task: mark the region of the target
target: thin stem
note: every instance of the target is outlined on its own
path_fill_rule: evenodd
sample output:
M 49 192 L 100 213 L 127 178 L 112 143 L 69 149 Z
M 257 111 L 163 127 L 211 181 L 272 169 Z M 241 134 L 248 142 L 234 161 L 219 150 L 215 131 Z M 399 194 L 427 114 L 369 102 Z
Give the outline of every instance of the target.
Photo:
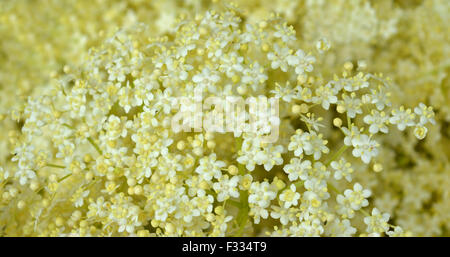
M 327 186 L 331 188 L 329 189 L 332 189 L 335 193 L 340 194 L 341 192 L 332 184 L 330 183 L 326 184 L 329 185 Z
M 89 137 L 86 139 L 90 142 L 100 155 L 102 155 L 102 152 L 98 145 L 97 145 L 91 137 Z
M 47 167 L 51 167 L 64 169 L 67 167 L 64 166 L 55 164 L 47 163 L 46 165 Z
M 58 183 L 64 180 L 72 175 L 72 173 L 70 173 L 57 180 Z
M 327 166 L 333 161 L 340 157 L 345 151 L 348 147 L 348 146 L 344 144 L 328 161 L 324 164 Z
M 358 210 L 366 216 L 371 216 L 371 215 L 362 209 L 360 209 Z
M 6 179 L 0 183 L 0 188 L 2 188 L 5 184 L 6 186 L 6 184 L 8 180 L 9 179 Z
M 65 123 L 61 125 L 63 125 L 64 126 L 71 129 L 75 129 L 70 125 Z
M 347 117 L 347 126 L 351 133 L 352 127 L 351 119 L 348 114 L 346 115 Z

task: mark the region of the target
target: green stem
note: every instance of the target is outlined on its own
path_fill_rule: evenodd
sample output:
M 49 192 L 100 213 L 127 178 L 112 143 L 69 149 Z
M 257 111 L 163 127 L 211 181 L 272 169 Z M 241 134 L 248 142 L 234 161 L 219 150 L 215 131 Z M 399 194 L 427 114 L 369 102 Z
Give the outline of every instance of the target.
M 102 155 L 102 152 L 98 145 L 97 145 L 91 137 L 89 137 L 86 139 L 90 142 L 100 155 Z
M 324 164 L 327 166 L 333 161 L 340 157 L 345 151 L 348 147 L 348 146 L 344 144 L 328 161 Z
M 68 124 L 64 123 L 65 124 L 61 124 L 64 126 L 71 129 L 74 129 L 74 127 L 73 127 Z
M 334 184 L 328 183 L 327 186 L 332 189 L 335 193 L 340 194 L 342 193 L 333 185 Z
M 303 186 L 304 182 L 305 181 L 299 180 L 301 181 L 296 182 L 294 185 L 297 189 L 302 186 Z
M 46 165 L 47 167 L 62 168 L 63 169 L 67 167 L 60 165 L 59 165 L 48 163 Z
M 72 173 L 70 173 L 57 180 L 58 183 L 64 180 L 72 175 Z
M 6 179 L 0 183 L 0 188 L 3 188 L 4 184 L 5 186 L 6 184 L 8 180 L 9 179 Z
M 366 216 L 372 216 L 368 214 L 370 213 L 368 213 L 362 209 L 360 209 L 358 210 Z

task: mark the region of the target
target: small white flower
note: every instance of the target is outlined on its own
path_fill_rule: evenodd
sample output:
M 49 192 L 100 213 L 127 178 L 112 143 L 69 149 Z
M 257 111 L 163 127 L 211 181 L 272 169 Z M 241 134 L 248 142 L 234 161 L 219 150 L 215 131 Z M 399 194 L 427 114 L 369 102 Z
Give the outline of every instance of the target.
M 329 42 L 326 38 L 320 38 L 316 43 L 316 48 L 318 51 L 318 52 L 322 54 L 323 53 L 327 51 L 331 48 L 331 44 Z
M 339 180 L 344 177 L 348 182 L 351 182 L 352 178 L 353 168 L 351 167 L 351 163 L 347 162 L 346 161 L 344 158 L 342 158 L 338 161 L 332 161 L 330 165 L 335 170 L 334 174 L 334 178 L 337 180 Z
M 230 196 L 235 198 L 239 197 L 239 192 L 237 188 L 239 181 L 239 177 L 235 176 L 230 179 L 227 175 L 225 175 L 220 178 L 219 177 L 219 181 L 214 183 L 212 188 L 216 191 L 217 195 L 217 200 L 220 202 L 227 200 Z
M 261 218 L 266 219 L 268 218 L 269 214 L 269 213 L 266 208 L 267 207 L 261 207 L 260 205 L 254 204 L 250 204 L 250 208 L 249 213 L 250 216 L 253 216 L 254 222 L 254 224 L 259 224 Z
M 283 159 L 281 155 L 284 150 L 283 146 L 279 145 L 275 146 L 272 146 L 264 148 L 263 151 L 261 151 L 257 154 L 256 159 L 258 164 L 263 165 L 264 165 L 264 169 L 269 172 L 273 167 L 275 165 L 280 165 L 283 163 Z
M 296 188 L 294 184 L 291 184 L 290 188 L 289 189 L 285 189 L 280 195 L 279 198 L 283 203 L 284 201 L 284 208 L 289 208 L 292 206 L 296 206 L 298 203 L 299 198 L 300 200 L 300 193 L 296 192 Z
M 217 154 L 213 153 L 209 155 L 209 156 L 201 158 L 199 162 L 199 166 L 195 169 L 195 172 L 199 174 L 204 180 L 209 181 L 214 177 L 214 178 L 219 179 L 222 173 L 220 169 L 226 166 L 225 162 L 221 161 L 216 161 L 216 155 Z
M 367 226 L 366 231 L 369 233 L 382 233 L 388 231 L 389 227 L 388 220 L 389 222 L 390 215 L 387 213 L 380 213 L 380 212 L 377 208 L 373 208 L 372 212 L 370 216 L 364 218 L 364 222 Z
M 415 120 L 415 115 L 416 114 L 412 113 L 411 109 L 406 109 L 402 106 L 398 109 L 393 109 L 391 113 L 392 113 L 392 117 L 389 120 L 390 123 L 395 125 L 396 124 L 398 129 L 401 131 L 405 130 L 406 127 L 414 126 L 415 125 L 414 118 Z
M 378 154 L 378 149 L 379 145 L 375 140 L 371 140 L 369 136 L 363 134 L 359 136 L 352 139 L 352 144 L 354 148 L 352 152 L 353 156 L 357 157 L 361 157 L 362 161 L 366 164 L 370 162 L 371 158 L 377 156 Z
M 281 224 L 286 225 L 290 222 L 291 222 L 297 219 L 296 214 L 297 212 L 295 208 L 285 208 L 285 204 L 281 207 L 273 205 L 271 206 L 272 210 L 270 213 L 270 216 L 275 219 L 279 219 L 281 223 Z
M 343 219 L 342 222 L 339 218 L 335 218 L 331 222 L 327 224 L 326 229 L 327 233 L 331 236 L 339 236 L 348 237 L 353 235 L 357 232 L 356 228 L 352 227 L 350 221 L 347 219 Z
M 328 85 L 318 87 L 315 91 L 315 95 L 312 100 L 315 103 L 321 104 L 322 107 L 327 110 L 329 109 L 330 104 L 334 104 L 337 103 L 338 97 L 337 99 L 336 95 L 338 91 L 331 87 L 331 84 L 326 84 Z
M 288 81 L 285 86 L 281 86 L 280 84 L 276 83 L 275 84 L 275 89 L 270 91 L 276 98 L 280 98 L 284 101 L 289 103 L 295 95 L 294 93 L 294 89 L 293 89 Z
M 385 233 L 390 237 L 403 237 L 408 236 L 408 233 L 404 231 L 401 227 L 397 226 L 395 226 L 393 231 L 389 231 Z
M 417 138 L 421 140 L 424 139 L 427 133 L 428 129 L 424 126 L 423 126 L 417 125 L 419 126 L 416 126 L 414 130 L 414 134 L 416 137 Z
M 384 133 L 388 133 L 388 128 L 386 124 L 389 118 L 384 112 L 380 112 L 373 109 L 370 115 L 366 115 L 363 120 L 366 124 L 370 125 L 369 130 L 370 134 L 375 134 L 379 132 L 380 131 Z
M 301 50 L 297 50 L 297 52 L 293 55 L 289 55 L 286 59 L 289 65 L 295 67 L 295 70 L 296 74 L 301 75 L 306 73 L 304 72 L 309 72 L 313 71 L 313 65 L 312 65 L 316 60 L 313 56 L 309 55 L 305 55 L 305 53 Z
M 352 145 L 352 141 L 354 138 L 358 138 L 360 135 L 360 130 L 355 126 L 351 126 L 351 130 L 347 129 L 349 128 L 342 127 L 341 129 L 345 136 L 344 140 L 344 144 L 348 146 L 350 146 Z
M 313 155 L 314 159 L 317 160 L 321 158 L 322 154 L 323 153 L 328 154 L 329 150 L 326 146 L 326 145 L 328 141 L 323 139 L 322 140 L 323 136 L 322 134 L 318 134 L 314 131 L 309 132 L 311 133 L 306 132 L 305 135 L 307 135 L 305 138 L 306 142 L 304 144 L 303 148 L 306 155 Z
M 342 95 L 342 100 L 338 103 L 341 105 L 345 108 L 346 111 L 348 116 L 351 118 L 355 118 L 356 116 L 356 114 L 360 114 L 362 113 L 362 109 L 361 108 L 362 104 L 360 99 L 356 97 L 356 95 L 353 91 L 349 96 L 345 94 Z
M 295 181 L 299 179 L 300 178 L 301 180 L 305 180 L 308 178 L 308 174 L 309 172 L 312 168 L 311 162 L 308 160 L 306 160 L 302 162 L 302 160 L 298 158 L 293 158 L 290 160 L 290 164 L 284 165 L 283 169 L 288 175 L 289 180 L 291 181 Z
M 367 198 L 371 196 L 371 191 L 363 188 L 359 183 L 354 183 L 353 190 L 349 189 L 344 191 L 344 195 L 339 194 L 336 199 L 338 204 L 339 204 L 337 209 L 338 213 L 342 215 L 346 218 L 353 218 L 355 212 L 363 207 L 365 207 L 369 204 Z
M 419 124 L 423 126 L 424 125 L 428 123 L 434 124 L 437 122 L 435 122 L 433 109 L 431 106 L 429 107 L 422 103 L 420 103 L 418 107 L 415 107 L 414 112 L 418 115 L 420 116 L 420 120 Z
M 267 208 L 270 204 L 271 200 L 275 199 L 276 195 L 276 192 L 268 182 L 264 181 L 265 182 L 253 182 L 250 187 L 249 192 L 248 202 L 259 206 L 263 208 Z
M 294 151 L 294 155 L 297 156 L 301 156 L 303 153 L 303 149 L 305 141 L 306 143 L 306 138 L 308 135 L 307 133 L 303 133 L 303 131 L 299 129 L 298 129 L 295 134 L 296 135 L 291 136 L 289 145 L 288 146 L 288 150 L 290 151 Z
M 281 48 L 278 44 L 274 44 L 274 47 L 273 52 L 268 52 L 267 57 L 271 62 L 271 68 L 275 70 L 276 69 L 280 68 L 283 72 L 287 72 L 288 66 L 288 58 L 290 55 L 290 49 L 286 47 Z

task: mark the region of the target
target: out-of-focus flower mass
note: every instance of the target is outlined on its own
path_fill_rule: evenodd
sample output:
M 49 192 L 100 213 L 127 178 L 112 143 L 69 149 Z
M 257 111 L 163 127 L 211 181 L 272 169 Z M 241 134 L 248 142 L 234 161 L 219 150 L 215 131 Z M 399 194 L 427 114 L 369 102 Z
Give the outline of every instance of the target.
M 239 0 L 235 1 L 57 0 L 4 0 L 0 6 L 0 235 L 5 236 L 434 236 L 450 236 L 450 44 L 450 1 L 444 0 Z M 174 99 L 195 98 L 200 88 L 202 97 L 265 97 L 277 100 L 277 117 L 268 117 L 247 107 L 240 110 L 244 122 L 257 118 L 262 130 L 217 131 L 197 130 L 174 131 L 171 126 L 179 111 L 192 112 L 192 105 L 174 104 Z M 221 112 L 217 106 L 192 115 L 190 122 L 207 117 L 218 117 Z M 276 124 L 278 131 L 276 140 L 266 142 L 267 124 Z

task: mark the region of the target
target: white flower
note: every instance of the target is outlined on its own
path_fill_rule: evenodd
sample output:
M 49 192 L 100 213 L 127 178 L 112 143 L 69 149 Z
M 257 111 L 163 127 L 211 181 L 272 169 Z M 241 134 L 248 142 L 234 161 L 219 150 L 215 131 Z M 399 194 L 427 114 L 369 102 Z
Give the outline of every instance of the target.
M 241 82 L 252 87 L 252 89 L 256 91 L 260 85 L 264 84 L 266 80 L 267 81 L 268 77 L 265 71 L 264 67 L 262 67 L 259 63 L 255 61 L 254 63 L 250 64 L 250 66 L 243 69 L 242 75 Z
M 331 222 L 327 223 L 326 228 L 326 233 L 331 236 L 349 237 L 355 234 L 357 230 L 355 229 L 357 228 L 352 227 L 350 221 L 347 219 L 343 219 L 342 221 L 338 218 L 334 218 Z
M 294 224 L 289 228 L 291 233 L 293 236 L 312 237 L 316 237 L 321 235 L 324 231 L 322 224 L 322 223 L 319 218 L 314 218 L 312 219 L 304 220 L 298 224 Z
M 290 160 L 290 164 L 284 165 L 283 169 L 288 175 L 289 180 L 291 181 L 295 181 L 299 178 L 302 180 L 306 180 L 308 177 L 308 173 L 312 168 L 311 162 L 308 160 L 306 160 L 302 162 L 302 160 L 298 158 L 293 158 Z
M 264 169 L 269 172 L 273 167 L 275 165 L 280 165 L 283 163 L 283 159 L 280 154 L 284 151 L 283 146 L 279 145 L 275 146 L 272 146 L 264 148 L 264 150 L 259 152 L 256 156 L 257 163 L 261 165 L 264 165 Z
M 319 200 L 320 201 L 325 200 L 329 198 L 330 194 L 328 193 L 327 184 L 325 180 L 318 179 L 313 177 L 305 182 L 304 184 L 304 188 L 308 190 L 303 195 L 307 197 L 305 198 L 311 201 L 311 196 L 314 196 L 315 200 Z M 315 207 L 319 207 L 318 206 L 314 206 L 314 203 L 310 203 Z
M 421 140 L 424 139 L 427 133 L 428 129 L 424 126 L 423 126 L 417 125 L 419 126 L 416 126 L 414 130 L 414 134 L 416 137 L 417 138 Z
M 323 120 L 322 116 L 316 119 L 315 120 L 315 115 L 308 112 L 306 116 L 302 115 L 301 116 L 301 120 L 305 122 L 307 125 L 308 126 L 317 131 L 319 130 L 319 127 L 324 127 L 326 126 L 322 124 L 319 122 Z
M 133 106 L 137 106 L 138 102 L 136 100 L 134 91 L 129 84 L 129 81 L 127 81 L 127 85 L 125 87 L 121 87 L 118 93 L 119 105 L 120 106 L 124 109 L 127 114 Z
M 389 97 L 391 94 L 390 92 L 386 92 L 386 87 L 379 85 L 377 90 L 372 89 L 371 91 L 370 100 L 371 98 L 371 103 L 376 105 L 376 108 L 381 111 L 382 110 L 386 107 L 384 106 L 391 106 L 391 102 L 389 101 Z
M 355 118 L 356 114 L 361 114 L 362 112 L 361 106 L 362 106 L 361 100 L 358 98 L 356 98 L 356 95 L 353 91 L 349 96 L 345 94 L 342 94 L 342 100 L 338 103 L 341 105 L 345 108 L 346 111 L 348 116 L 351 118 Z
M 289 55 L 286 59 L 288 63 L 290 66 L 294 66 L 296 74 L 301 75 L 305 73 L 306 72 L 310 72 L 314 69 L 312 64 L 316 61 L 314 57 L 310 55 L 305 55 L 305 53 L 301 50 L 297 50 L 297 52 L 293 55 Z
M 335 170 L 334 174 L 334 178 L 337 180 L 339 180 L 344 177 L 348 182 L 351 182 L 352 178 L 351 175 L 353 172 L 354 171 L 352 167 L 351 168 L 351 163 L 347 162 L 346 161 L 344 158 L 342 158 L 338 161 L 332 161 L 330 165 Z
M 126 137 L 127 133 L 127 129 L 131 127 L 132 123 L 132 121 L 125 122 L 127 121 L 123 120 L 123 121 L 118 117 L 114 115 L 110 115 L 108 118 L 108 121 L 104 124 L 104 128 L 106 132 L 107 138 L 105 139 L 110 140 L 114 140 L 120 137 Z
M 181 163 L 182 159 L 182 157 L 183 156 L 170 153 L 158 157 L 158 164 L 157 169 L 160 175 L 167 175 L 167 179 L 175 178 L 177 176 L 177 172 L 182 171 L 183 167 Z M 151 169 L 147 166 L 139 177 L 142 176 L 150 177 L 152 173 Z M 211 173 L 207 174 L 203 173 L 202 175 L 204 179 L 209 176 L 215 176 Z M 154 165 L 149 165 L 152 166 Z
M 283 72 L 287 72 L 288 66 L 288 61 L 287 63 L 288 58 L 290 55 L 290 49 L 286 47 L 280 48 L 279 44 L 274 44 L 274 51 L 267 54 L 267 58 L 271 61 L 271 67 L 272 69 L 276 69 L 280 68 Z
M 321 158 L 322 153 L 328 153 L 329 149 L 325 146 L 328 141 L 322 139 L 323 135 L 322 134 L 318 134 L 314 131 L 308 132 L 302 132 L 301 130 L 297 130 L 295 135 L 291 137 L 291 141 L 288 146 L 288 150 L 294 151 L 295 156 L 301 156 L 303 152 L 307 155 L 313 155 L 315 160 L 317 160 Z
M 74 150 L 75 152 L 75 144 L 68 140 L 65 140 L 62 142 L 63 143 L 58 145 L 58 151 L 56 155 L 57 158 L 64 158 L 64 162 L 66 163 L 70 163 L 72 161 Z
M 323 53 L 327 51 L 331 48 L 331 44 L 329 42 L 326 38 L 320 38 L 316 43 L 316 48 L 318 51 L 318 52 L 322 54 Z
M 306 143 L 306 138 L 308 135 L 307 133 L 303 133 L 303 131 L 299 129 L 297 129 L 295 135 L 291 136 L 289 145 L 288 146 L 288 150 L 290 151 L 294 151 L 294 155 L 297 156 L 301 156 L 303 153 L 303 149 L 305 141 Z
M 84 203 L 84 198 L 85 198 L 89 195 L 90 191 L 88 190 L 84 190 L 83 188 L 79 188 L 72 197 L 72 201 L 74 202 L 74 206 L 77 207 L 81 207 Z
M 292 98 L 296 95 L 294 95 L 294 90 L 291 86 L 289 80 L 284 87 L 280 85 L 281 84 L 275 83 L 275 89 L 270 91 L 270 93 L 273 93 L 276 98 L 280 98 L 284 101 L 287 102 L 291 102 Z
M 366 115 L 363 120 L 366 124 L 370 125 L 369 130 L 370 134 L 375 134 L 379 131 L 386 133 L 388 132 L 388 128 L 386 124 L 389 118 L 384 112 L 379 112 L 373 109 L 370 115 Z
M 378 149 L 379 145 L 375 140 L 371 140 L 369 136 L 363 134 L 359 136 L 352 139 L 352 144 L 354 148 L 352 152 L 353 156 L 357 157 L 361 157 L 362 161 L 366 164 L 370 162 L 371 158 L 377 156 L 378 154 Z
M 408 233 L 404 231 L 401 227 L 397 226 L 395 226 L 393 231 L 389 231 L 385 233 L 390 237 L 403 237 L 408 236 Z
M 249 207 L 250 207 L 249 214 L 251 216 L 253 216 L 254 222 L 254 224 L 259 224 L 260 222 L 260 218 L 267 219 L 269 215 L 269 212 L 265 209 L 268 207 L 261 207 L 260 205 L 254 204 L 250 204 Z
M 286 225 L 290 222 L 291 222 L 298 218 L 296 217 L 297 211 L 295 208 L 285 208 L 285 204 L 281 207 L 273 205 L 271 206 L 272 210 L 270 213 L 270 216 L 275 219 L 279 219 L 281 223 L 281 224 Z
M 239 197 L 239 192 L 237 188 L 239 181 L 239 177 L 235 176 L 230 179 L 227 175 L 223 175 L 225 176 L 220 177 L 218 182 L 213 183 L 213 189 L 216 191 L 217 195 L 217 199 L 220 203 L 226 200 L 231 196 L 236 198 Z
M 418 107 L 415 107 L 414 112 L 418 115 L 420 116 L 420 125 L 424 125 L 428 123 L 430 123 L 435 124 L 433 108 L 431 106 L 429 107 L 422 103 L 420 103 Z
M 209 88 L 210 92 L 214 92 L 215 91 L 214 86 L 220 79 L 219 73 L 210 69 L 211 68 L 205 67 L 201 72 L 193 76 L 192 79 L 193 82 L 200 85 L 204 88 Z
M 9 178 L 9 173 L 6 169 L 6 171 L 2 168 L 4 167 L 0 167 L 0 183 L 1 183 L 7 179 Z
M 316 161 L 313 166 L 313 170 L 310 172 L 308 180 L 309 180 L 312 178 L 318 179 L 319 180 L 323 180 L 329 177 L 330 175 L 330 171 L 328 171 L 327 166 L 322 163 L 323 162 Z
M 364 222 L 367 226 L 366 231 L 369 233 L 382 233 L 388 231 L 389 227 L 388 220 L 389 222 L 390 215 L 387 213 L 380 213 L 380 212 L 377 208 L 373 208 L 372 212 L 370 216 L 364 218 Z
M 358 138 L 360 135 L 360 130 L 355 126 L 351 126 L 351 130 L 347 129 L 349 128 L 342 127 L 341 129 L 345 136 L 344 140 L 344 144 L 348 146 L 350 146 L 352 145 L 352 141 L 354 138 Z
M 262 156 L 258 155 L 261 150 L 260 145 L 261 147 L 261 142 L 259 136 L 254 136 L 256 137 L 251 137 L 245 138 L 242 144 L 241 149 L 239 152 L 239 156 L 240 155 L 237 159 L 238 162 L 245 165 L 247 170 L 252 171 L 254 170 L 257 163 L 259 164 L 263 163 L 261 159 L 257 160 L 259 159 L 257 158 Z
M 276 192 L 268 182 L 264 181 L 265 182 L 253 182 L 250 187 L 249 192 L 248 202 L 259 206 L 263 208 L 267 208 L 269 205 L 271 200 L 275 199 L 276 195 Z
M 415 115 L 416 114 L 412 113 L 411 109 L 406 109 L 402 106 L 398 109 L 393 109 L 391 113 L 392 113 L 392 117 L 389 120 L 390 123 L 395 125 L 396 123 L 398 130 L 402 131 L 407 127 L 413 126 L 415 125 L 414 118 L 415 120 Z
M 340 83 L 342 84 L 344 89 L 349 92 L 357 91 L 358 90 L 362 88 L 367 88 L 369 85 L 368 81 L 367 83 L 368 78 L 364 76 L 362 72 L 360 72 L 355 76 L 351 78 L 347 79 L 341 79 Z
M 273 33 L 273 36 L 277 38 L 281 38 L 283 42 L 287 43 L 291 41 L 294 42 L 295 42 L 296 38 L 295 35 L 295 31 L 292 25 L 288 26 L 285 22 L 284 24 L 275 26 L 276 30 L 277 31 Z
M 322 140 L 323 136 L 322 134 L 318 134 L 314 131 L 309 132 L 311 133 L 306 132 L 305 135 L 307 135 L 305 138 L 306 142 L 304 144 L 303 148 L 306 155 L 313 155 L 315 160 L 317 160 L 321 158 L 322 153 L 326 153 L 325 154 L 329 152 L 329 150 L 326 146 L 326 145 L 328 141 L 323 139 Z
M 226 166 L 225 162 L 221 161 L 216 161 L 216 155 L 217 154 L 213 153 L 209 155 L 209 156 L 201 158 L 199 162 L 199 166 L 195 169 L 195 172 L 199 174 L 204 180 L 209 181 L 214 177 L 214 178 L 219 179 L 222 173 L 220 169 Z
M 289 208 L 292 206 L 296 206 L 300 197 L 300 195 L 297 191 L 296 193 L 296 188 L 294 184 L 291 184 L 291 185 L 289 189 L 286 189 L 280 194 L 279 199 L 284 202 L 284 208 Z
M 328 85 L 318 87 L 315 91 L 315 95 L 312 100 L 315 103 L 321 104 L 322 107 L 327 110 L 329 109 L 330 104 L 334 104 L 337 103 L 338 97 L 337 99 L 336 95 L 338 92 L 337 90 L 331 87 L 331 84 L 326 84 Z
M 366 198 L 370 197 L 371 193 L 371 191 L 367 189 L 363 189 L 363 188 L 359 183 L 355 183 L 353 187 L 353 190 L 347 188 L 344 192 L 344 196 L 340 195 L 337 196 L 337 202 L 341 204 L 345 202 L 354 210 L 358 210 L 362 207 L 366 207 L 369 204 L 367 199 Z
M 83 117 L 85 114 L 87 104 L 86 103 L 86 89 L 74 88 L 71 94 L 66 96 L 66 101 L 69 103 L 68 108 L 70 111 L 71 118 L 76 118 Z
M 220 60 L 220 62 L 219 71 L 223 72 L 228 76 L 226 77 L 232 78 L 238 71 L 239 73 L 243 71 L 243 68 L 242 63 L 244 59 L 242 56 L 237 56 L 239 55 L 235 52 L 230 53 L 232 54 L 224 54 Z

